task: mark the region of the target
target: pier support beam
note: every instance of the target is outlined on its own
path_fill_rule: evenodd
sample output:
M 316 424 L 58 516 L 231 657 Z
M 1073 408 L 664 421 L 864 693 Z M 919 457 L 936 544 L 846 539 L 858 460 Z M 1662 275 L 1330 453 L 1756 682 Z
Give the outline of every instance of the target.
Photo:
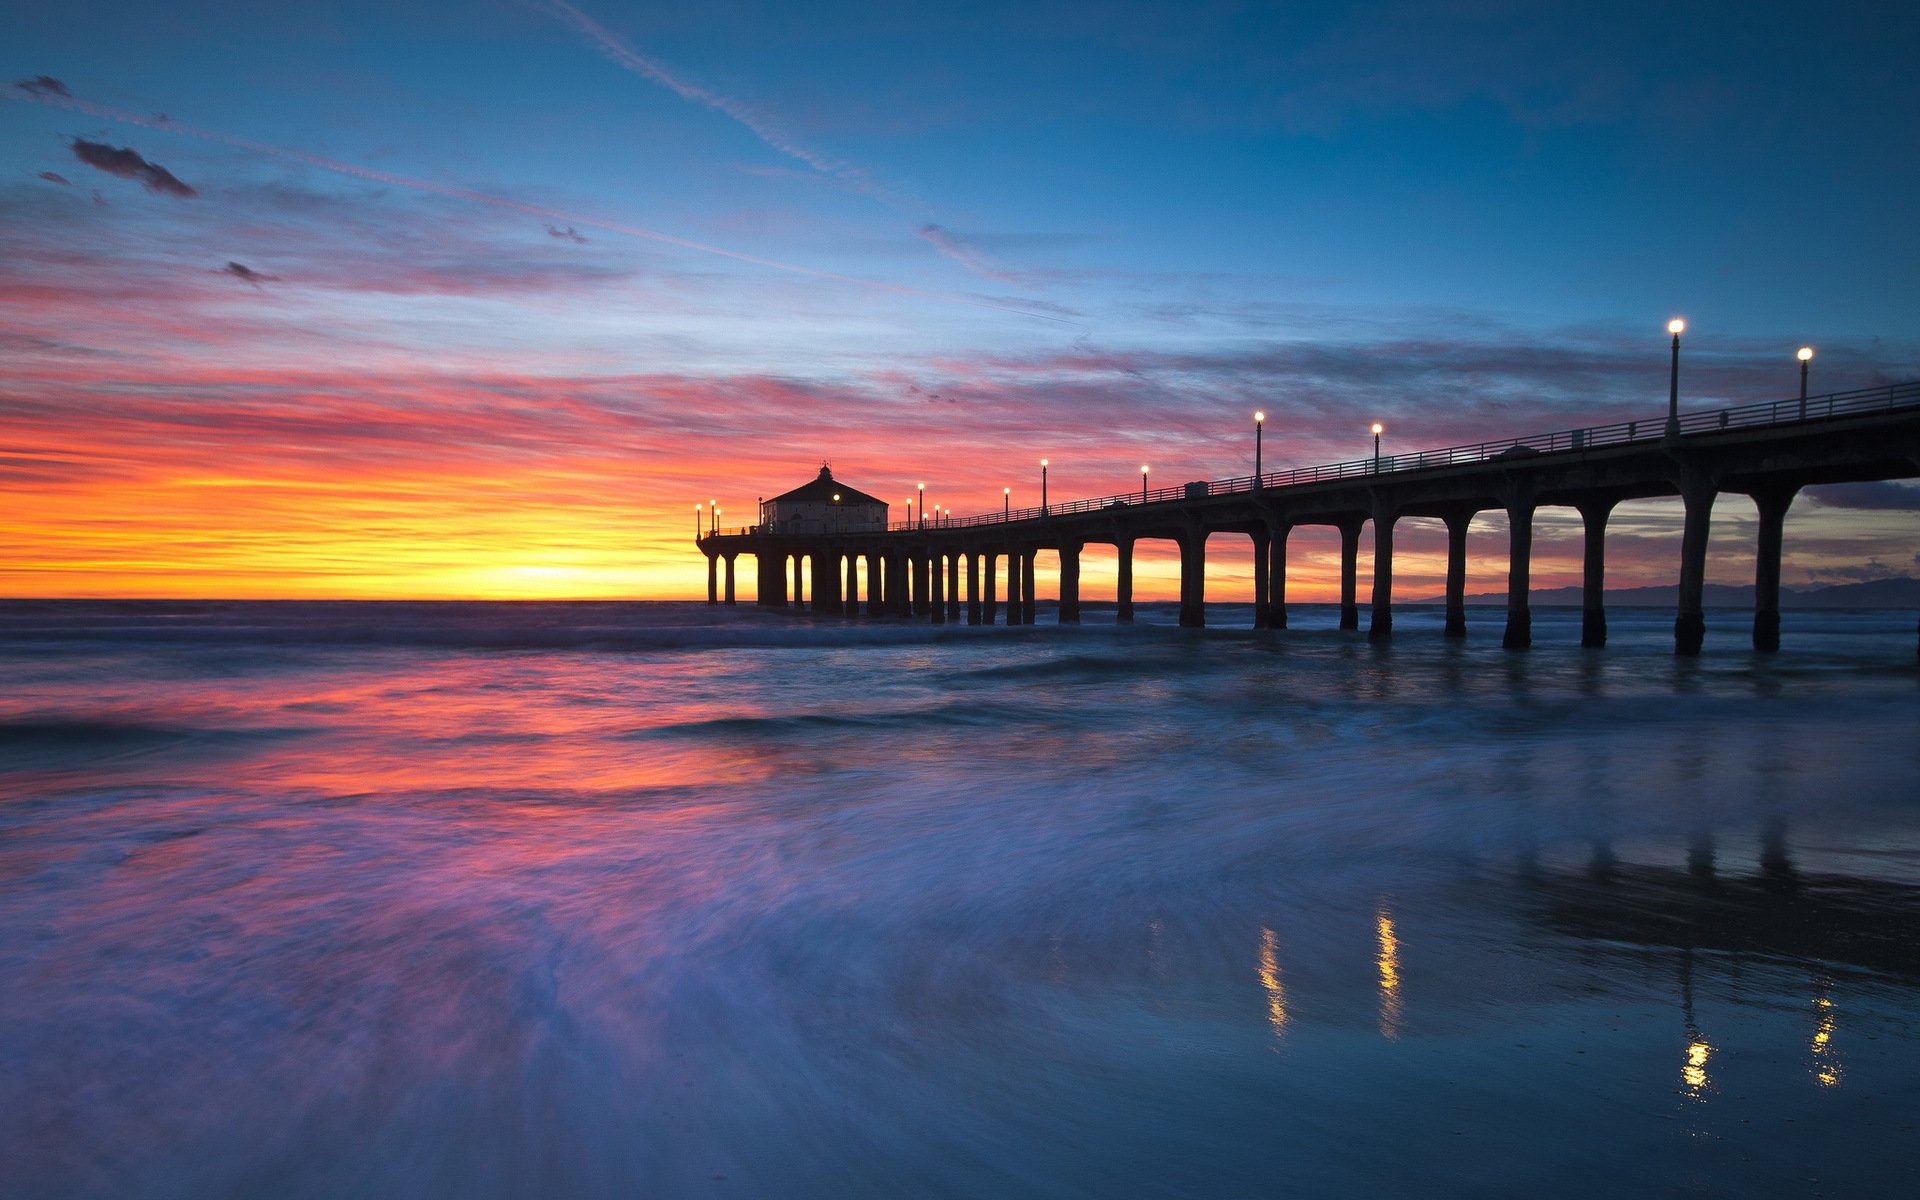
M 1507 506 L 1510 542 L 1507 621 L 1502 641 L 1503 648 L 1510 650 L 1531 648 L 1531 618 L 1529 598 L 1532 531 L 1535 504 L 1529 496 L 1510 501 Z
M 837 553 L 816 551 L 813 555 L 813 611 L 817 614 L 837 615 L 842 611 L 841 596 L 841 582 L 839 574 L 839 557 Z
M 1256 629 L 1271 628 L 1271 535 L 1268 528 L 1263 527 L 1252 532 L 1254 573 L 1253 624 Z M 1256 487 L 1260 483 L 1256 477 Z
M 1340 630 L 1357 630 L 1359 626 L 1357 603 L 1357 561 L 1359 537 L 1365 519 L 1347 519 L 1337 525 L 1341 538 L 1341 592 L 1339 626 Z
M 1135 620 L 1133 595 L 1133 560 L 1134 540 L 1130 537 L 1116 538 L 1117 566 L 1116 623 L 1131 623 Z
M 966 554 L 967 566 L 967 625 L 974 626 L 981 624 L 982 608 L 980 592 L 981 572 L 980 554 L 976 552 Z
M 1586 502 L 1577 506 L 1583 520 L 1584 542 L 1581 647 L 1602 648 L 1607 643 L 1608 629 L 1605 611 L 1605 530 L 1616 500 L 1607 499 Z
M 792 559 L 793 567 L 793 594 L 792 598 L 794 607 L 799 608 L 804 607 L 803 595 L 808 594 L 803 587 L 803 555 L 794 555 Z
M 1378 643 L 1391 640 L 1392 632 L 1391 600 L 1393 576 L 1393 530 L 1398 515 L 1384 504 L 1376 504 L 1373 514 L 1375 537 L 1370 623 L 1367 636 L 1369 641 Z
M 1464 607 L 1468 533 L 1475 511 L 1468 509 L 1447 513 L 1444 518 L 1448 539 L 1448 554 L 1445 582 L 1445 609 L 1443 638 L 1462 639 L 1468 635 Z
M 1205 626 L 1205 553 L 1206 535 L 1204 530 L 1192 529 L 1178 540 L 1181 560 L 1179 626 L 1198 628 Z
M 1028 549 L 1022 552 L 1022 594 L 1023 624 L 1032 625 L 1036 623 L 1036 601 L 1037 597 L 1036 576 L 1036 566 L 1037 550 Z
M 1682 495 L 1685 511 L 1683 527 L 1677 610 L 1674 631 L 1676 656 L 1697 656 L 1702 649 L 1706 627 L 1704 617 L 1704 577 L 1712 508 L 1717 495 L 1717 489 L 1711 480 L 1696 476 L 1682 482 Z
M 989 551 L 984 555 L 985 581 L 985 592 L 983 610 L 983 624 L 992 625 L 996 622 L 998 604 L 997 597 L 997 568 L 998 552 Z
M 1287 575 L 1287 545 L 1292 529 L 1291 524 L 1281 523 L 1273 526 L 1270 547 L 1271 559 L 1269 597 L 1268 628 L 1283 629 L 1288 627 L 1286 603 Z
M 1755 605 L 1752 638 L 1755 651 L 1778 651 L 1780 625 L 1779 598 L 1784 519 L 1797 492 L 1797 486 L 1782 486 L 1754 492 L 1753 497 L 1758 513 L 1758 527 L 1755 585 Z
M 860 604 L 858 588 L 860 555 L 850 553 L 846 559 L 846 578 L 844 611 L 849 615 L 858 615 L 860 611 Z M 870 574 L 868 580 L 869 595 L 871 595 L 872 582 Z
M 922 617 L 929 615 L 930 578 L 930 554 L 926 552 L 915 552 L 912 561 L 913 592 L 912 605 L 912 615 Z
M 707 558 L 707 604 L 712 605 L 718 604 L 718 558 L 716 554 L 708 553 Z
M 1022 575 L 1022 552 L 1017 549 L 1010 549 L 1007 555 L 1007 615 L 1005 624 L 1010 627 L 1023 624 L 1024 607 L 1021 597 Z
M 1060 576 L 1059 589 L 1059 608 L 1058 621 L 1062 624 L 1079 624 L 1081 619 L 1079 592 L 1081 543 L 1066 542 L 1059 549 Z
M 726 554 L 724 558 L 724 593 L 725 603 L 730 606 L 736 605 L 736 566 L 737 554 Z
M 930 623 L 936 625 L 945 624 L 947 620 L 947 606 L 945 596 L 945 555 L 941 553 L 933 553 L 927 556 L 930 588 L 928 595 L 930 599 L 929 611 Z
M 884 556 L 876 552 L 869 552 L 865 557 L 865 568 L 868 579 L 868 594 L 866 614 L 869 618 L 878 618 L 886 612 L 886 592 L 887 584 Z
M 949 623 L 959 624 L 961 617 L 961 555 L 956 552 L 947 555 L 946 589 L 947 597 L 947 615 Z

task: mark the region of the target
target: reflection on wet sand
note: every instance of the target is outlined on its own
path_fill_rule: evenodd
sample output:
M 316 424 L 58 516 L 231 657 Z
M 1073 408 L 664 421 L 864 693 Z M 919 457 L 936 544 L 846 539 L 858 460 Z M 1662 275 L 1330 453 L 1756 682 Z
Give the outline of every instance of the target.
M 1379 1026 L 1381 1035 L 1391 1040 L 1398 1037 L 1402 1023 L 1402 1006 L 1399 949 L 1394 920 L 1386 901 L 1383 897 L 1376 905 L 1375 922 L 1378 947 L 1376 957 L 1379 980 Z
M 1257 974 L 1267 1000 L 1268 1022 L 1276 1039 L 1284 1037 L 1288 1021 L 1287 998 L 1278 963 L 1275 932 L 1263 927 L 1259 946 Z

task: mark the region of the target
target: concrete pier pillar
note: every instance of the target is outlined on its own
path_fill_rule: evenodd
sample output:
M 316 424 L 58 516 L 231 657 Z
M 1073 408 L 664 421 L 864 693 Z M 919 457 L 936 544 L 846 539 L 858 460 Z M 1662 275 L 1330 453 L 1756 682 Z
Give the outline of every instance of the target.
M 1757 491 L 1753 496 L 1758 512 L 1758 531 L 1756 555 L 1755 604 L 1752 639 L 1755 650 L 1767 652 L 1779 650 L 1779 598 L 1784 519 L 1797 492 L 1797 487 L 1784 486 Z
M 1031 625 L 1036 623 L 1037 611 L 1036 560 L 1038 551 L 1031 549 L 1022 552 L 1022 624 Z
M 724 558 L 724 600 L 726 604 L 731 606 L 736 604 L 736 566 L 737 554 L 726 554 Z
M 1682 495 L 1685 511 L 1683 526 L 1677 609 L 1674 632 L 1676 656 L 1693 656 L 1699 654 L 1703 645 L 1706 626 L 1704 618 L 1704 577 L 1712 508 L 1718 490 L 1709 480 L 1694 478 L 1683 483 Z
M 1198 628 L 1205 626 L 1205 548 L 1206 536 L 1203 531 L 1193 530 L 1179 540 L 1181 564 L 1179 626 Z
M 1367 636 L 1370 642 L 1387 642 L 1392 637 L 1392 620 L 1391 605 L 1393 570 L 1393 531 L 1397 516 L 1392 510 L 1376 505 L 1373 515 L 1375 536 L 1374 543 L 1374 559 L 1370 622 Z
M 1023 575 L 1022 566 L 1023 552 L 1017 549 L 1009 551 L 1007 558 L 1007 614 L 1006 623 L 1009 627 L 1024 624 L 1025 610 L 1022 595 Z
M 1271 573 L 1270 548 L 1271 536 L 1268 530 L 1262 528 L 1252 532 L 1254 573 L 1253 624 L 1255 629 L 1265 629 L 1271 626 Z
M 912 616 L 910 579 L 911 575 L 910 561 L 907 555 L 896 551 L 888 556 L 887 562 L 888 578 L 886 589 L 887 611 L 893 616 L 906 617 Z
M 1117 561 L 1116 623 L 1131 623 L 1135 620 L 1133 594 L 1133 558 L 1134 542 L 1132 538 L 1122 537 L 1116 541 Z
M 1270 594 L 1268 618 L 1270 628 L 1285 629 L 1288 625 L 1286 602 L 1287 574 L 1287 544 L 1293 526 L 1286 524 L 1274 526 L 1270 545 L 1271 561 L 1269 590 Z
M 966 554 L 967 564 L 967 624 L 974 627 L 982 623 L 982 608 L 980 592 L 981 572 L 980 556 L 978 552 Z
M 1468 635 L 1464 607 L 1467 553 L 1467 537 L 1474 514 L 1470 509 L 1447 514 L 1444 518 L 1448 537 L 1448 554 L 1445 582 L 1445 610 L 1443 638 L 1462 639 Z
M 1577 507 L 1583 519 L 1584 537 L 1581 646 L 1591 648 L 1605 647 L 1608 631 L 1605 611 L 1605 530 L 1615 501 L 1610 499 L 1582 504 Z
M 961 578 L 960 573 L 961 555 L 957 552 L 947 555 L 946 591 L 947 595 L 947 616 L 950 623 L 959 624 L 962 615 Z
M 924 617 L 930 614 L 930 552 L 916 552 L 912 559 L 913 594 L 912 603 L 912 612 L 914 616 Z
M 1058 622 L 1062 624 L 1077 624 L 1081 622 L 1079 592 L 1081 544 L 1076 543 L 1064 543 L 1059 550 L 1060 573 Z
M 813 557 L 813 611 L 817 614 L 837 615 L 842 611 L 841 596 L 841 582 L 839 572 L 839 554 L 831 552 L 814 552 Z
M 1356 630 L 1359 626 L 1357 604 L 1357 560 L 1359 536 L 1363 522 L 1358 520 L 1343 521 L 1338 527 L 1342 539 L 1341 554 L 1341 591 L 1339 625 L 1340 630 Z
M 870 552 L 865 557 L 865 567 L 868 579 L 867 617 L 878 618 L 886 612 L 886 598 L 887 582 L 884 556 L 876 552 Z
M 1531 645 L 1531 617 L 1529 600 L 1532 529 L 1535 506 L 1531 499 L 1513 501 L 1507 505 L 1510 542 L 1507 621 L 1502 641 L 1503 648 L 1511 650 L 1528 649 Z
M 945 555 L 939 552 L 928 555 L 929 589 L 928 595 L 930 599 L 929 609 L 930 623 L 937 625 L 947 623 L 947 606 L 945 598 Z
M 849 615 L 858 615 L 860 608 L 859 594 L 858 590 L 860 557 L 856 554 L 848 554 L 845 563 L 845 578 L 844 611 Z M 869 594 L 871 593 L 872 583 L 870 575 L 868 581 Z
M 998 552 L 988 551 L 984 556 L 985 591 L 982 617 L 985 625 L 993 625 L 996 621 L 998 605 L 997 594 L 997 568 Z
M 804 607 L 804 596 L 807 594 L 803 586 L 803 555 L 794 555 L 792 560 L 793 566 L 793 594 L 792 599 L 794 607 L 799 608 Z
M 712 605 L 718 604 L 718 556 L 710 553 L 707 556 L 707 604 Z

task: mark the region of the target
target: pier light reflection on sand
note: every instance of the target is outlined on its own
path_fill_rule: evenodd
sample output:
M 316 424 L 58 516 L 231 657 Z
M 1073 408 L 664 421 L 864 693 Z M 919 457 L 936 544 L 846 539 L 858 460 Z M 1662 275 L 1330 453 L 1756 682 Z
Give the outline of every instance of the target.
M 1376 960 L 1379 981 L 1380 999 L 1379 1028 L 1382 1036 L 1391 1039 L 1397 1038 L 1402 1025 L 1403 1007 L 1400 972 L 1399 945 L 1393 917 L 1386 902 L 1382 900 L 1376 906 L 1376 929 L 1378 946 Z
M 1287 1010 L 1287 998 L 1277 959 L 1277 940 L 1274 931 L 1263 927 L 1259 946 L 1257 976 L 1266 996 L 1269 1024 L 1277 1041 L 1284 1037 L 1289 1018 Z
M 1812 1074 L 1819 1087 L 1832 1088 L 1839 1086 L 1844 1073 L 1833 1044 L 1837 1012 L 1833 1000 L 1824 993 L 1827 985 L 1823 983 L 1820 992 L 1814 999 L 1815 1029 L 1808 1046 L 1813 1057 Z

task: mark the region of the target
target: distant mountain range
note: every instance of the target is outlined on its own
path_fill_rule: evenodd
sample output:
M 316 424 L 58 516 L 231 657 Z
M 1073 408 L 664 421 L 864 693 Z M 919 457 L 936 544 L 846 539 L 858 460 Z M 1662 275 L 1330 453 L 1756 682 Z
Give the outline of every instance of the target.
M 1781 587 L 1782 609 L 1833 609 L 1920 608 L 1920 578 L 1888 578 L 1855 583 L 1816 587 Z M 1674 607 L 1677 603 L 1677 586 L 1663 585 L 1606 590 L 1605 601 L 1609 607 Z M 1707 584 L 1704 590 L 1705 606 L 1752 607 L 1755 588 L 1751 585 L 1729 585 Z M 1581 606 L 1583 594 L 1578 586 L 1530 590 L 1529 603 L 1533 606 Z M 1507 596 L 1503 592 L 1470 594 L 1464 598 L 1467 605 L 1506 605 Z M 1444 596 L 1406 601 L 1418 604 L 1444 604 Z

